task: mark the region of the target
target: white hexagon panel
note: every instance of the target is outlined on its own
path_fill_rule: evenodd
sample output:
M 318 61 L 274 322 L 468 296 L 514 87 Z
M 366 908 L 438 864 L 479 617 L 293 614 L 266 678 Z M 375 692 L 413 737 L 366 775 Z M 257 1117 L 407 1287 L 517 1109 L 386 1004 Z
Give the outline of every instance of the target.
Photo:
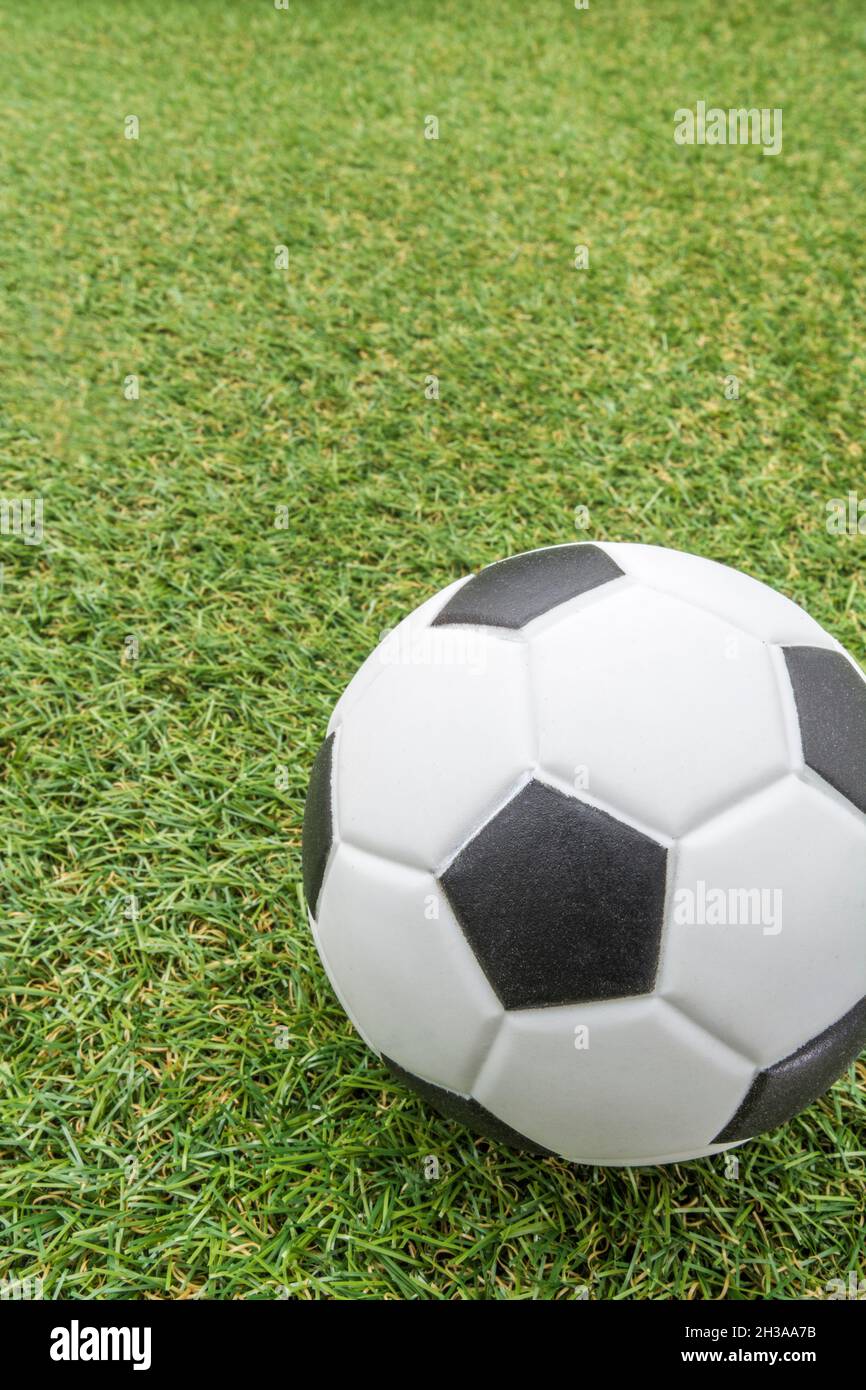
M 469 1091 L 504 1012 L 451 912 L 443 893 L 432 876 L 341 844 L 336 849 L 319 902 L 315 927 L 319 951 L 343 1006 L 367 1042 L 379 1053 L 399 1056 L 404 1066 L 453 1091 Z
M 731 1117 L 755 1073 L 749 1061 L 658 997 L 508 1013 L 471 1093 L 484 1108 L 531 1141 L 574 1161 L 607 1165 L 663 1163 L 716 1150 L 715 1137 Z
M 340 729 L 341 748 L 336 771 L 337 822 L 340 837 L 353 845 L 420 868 L 434 870 L 483 822 L 533 763 L 534 741 L 529 702 L 525 646 L 481 631 L 437 627 L 404 644 L 382 645 L 383 670 L 350 707 Z
M 791 775 L 753 797 L 747 798 L 685 837 L 679 845 L 657 991 L 763 1068 L 779 1061 L 848 1012 L 866 992 L 866 819 L 841 801 Z
M 681 599 L 636 584 L 619 588 L 606 599 L 549 624 L 530 641 L 531 670 L 539 739 L 539 763 L 564 783 L 577 781 L 589 794 L 646 827 L 676 837 L 720 807 L 785 773 L 789 764 L 785 722 L 771 655 L 765 644 Z
M 466 583 L 466 579 L 459 579 L 448 586 L 440 593 L 425 601 L 398 623 L 379 643 L 362 664 L 349 683 L 335 706 L 328 724 L 328 734 L 332 733 L 344 720 L 349 709 L 379 676 L 403 654 L 411 653 L 416 642 L 424 643 L 424 635 L 445 601 Z
M 839 650 L 839 644 L 795 602 L 745 573 L 702 557 L 662 547 L 639 544 L 603 543 L 599 547 L 622 568 L 625 574 L 647 587 L 673 596 L 714 614 L 729 627 L 747 632 L 765 642 L 776 644 L 805 644 Z

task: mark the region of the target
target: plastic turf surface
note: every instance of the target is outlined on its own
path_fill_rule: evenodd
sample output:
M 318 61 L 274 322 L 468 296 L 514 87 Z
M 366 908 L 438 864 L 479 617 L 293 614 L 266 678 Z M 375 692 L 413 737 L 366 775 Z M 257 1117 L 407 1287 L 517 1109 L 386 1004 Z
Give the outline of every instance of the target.
M 664 1170 L 596 1171 L 521 1156 L 440 1121 L 366 1052 L 331 993 L 308 932 L 299 891 L 299 826 L 308 771 L 334 699 L 385 628 L 450 579 L 510 552 L 593 536 L 667 544 L 739 566 L 792 596 L 863 659 L 865 537 L 828 534 L 826 502 L 863 484 L 866 17 L 858 0 L 816 6 L 663 0 L 650 6 L 532 0 L 291 0 L 286 12 L 262 0 L 85 0 L 47 5 L 0 0 L 0 457 L 3 497 L 44 497 L 43 544 L 0 535 L 4 715 L 0 807 L 0 1274 L 43 1277 L 46 1297 L 546 1299 L 811 1298 L 864 1264 L 864 1064 L 794 1122 L 740 1150 L 736 1177 L 719 1157 Z M 784 108 L 784 149 L 678 147 L 672 113 L 697 102 Z

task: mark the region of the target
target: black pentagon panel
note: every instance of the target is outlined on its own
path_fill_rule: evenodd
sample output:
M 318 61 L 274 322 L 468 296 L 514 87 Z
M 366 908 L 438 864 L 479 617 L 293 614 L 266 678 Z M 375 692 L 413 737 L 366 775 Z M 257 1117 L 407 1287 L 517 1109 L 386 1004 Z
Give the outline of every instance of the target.
M 484 568 L 457 591 L 436 617 L 433 625 L 456 624 L 486 625 L 517 629 L 559 604 L 621 576 L 624 572 L 604 551 L 592 544 L 584 543 L 537 550 L 506 559 Z
M 597 808 L 538 781 L 531 781 L 462 849 L 440 879 L 456 917 L 499 999 L 507 1009 L 548 1006 L 614 998 L 651 992 L 655 980 L 665 899 L 666 849 L 648 837 Z
M 448 1120 L 453 1120 L 482 1136 L 516 1149 L 547 1157 L 551 1152 L 520 1134 L 483 1107 L 478 1101 L 468 1098 L 426 1081 L 408 1072 L 383 1054 L 382 1059 L 397 1079 L 414 1091 Z
M 302 866 L 305 897 L 310 911 L 315 918 L 319 895 L 333 838 L 332 823 L 332 763 L 334 734 L 325 739 L 314 760 L 305 805 L 302 841 Z
M 806 764 L 844 795 L 860 810 L 866 812 L 866 683 L 842 653 L 819 648 L 795 646 L 783 648 L 796 703 Z
M 758 1074 L 736 1113 L 713 1142 L 720 1143 L 744 1140 L 783 1124 L 822 1095 L 859 1055 L 866 1045 L 866 996 L 843 1017 L 792 1054 Z

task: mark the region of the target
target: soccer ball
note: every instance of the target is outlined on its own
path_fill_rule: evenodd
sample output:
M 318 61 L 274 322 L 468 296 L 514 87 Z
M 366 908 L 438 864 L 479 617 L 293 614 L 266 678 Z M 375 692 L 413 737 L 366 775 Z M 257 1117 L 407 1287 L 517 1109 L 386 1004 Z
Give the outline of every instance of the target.
M 658 1164 L 716 1153 L 781 1124 L 820 1095 L 866 1046 L 866 681 L 846 651 L 793 602 L 737 571 L 692 555 L 646 545 L 586 543 L 550 547 L 503 560 L 442 590 L 401 623 L 362 666 L 338 702 L 314 766 L 305 806 L 303 882 L 316 944 L 334 989 L 361 1036 L 402 1080 L 447 1115 L 505 1144 L 595 1165 Z

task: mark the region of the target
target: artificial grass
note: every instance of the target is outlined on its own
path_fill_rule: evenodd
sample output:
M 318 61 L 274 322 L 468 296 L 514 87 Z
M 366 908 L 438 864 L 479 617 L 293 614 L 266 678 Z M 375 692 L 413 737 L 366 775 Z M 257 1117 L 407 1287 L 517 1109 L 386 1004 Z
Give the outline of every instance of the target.
M 827 533 L 826 501 L 861 486 L 864 388 L 862 242 L 866 117 L 860 96 L 866 29 L 858 0 L 815 6 L 668 0 L 649 6 L 456 0 L 292 1 L 285 12 L 262 0 L 80 0 L 48 6 L 0 0 L 0 275 L 0 453 L 3 497 L 44 497 L 44 543 L 0 536 L 4 672 L 0 1022 L 0 1271 L 8 1279 L 42 1276 L 46 1298 L 551 1298 L 813 1298 L 864 1263 L 863 1063 L 796 1121 L 738 1151 L 739 1177 L 727 1177 L 723 1157 L 663 1170 L 597 1171 L 523 1157 L 441 1122 L 367 1054 L 333 997 L 309 937 L 299 891 L 300 821 L 308 768 L 336 696 L 385 628 L 453 577 L 514 550 L 592 536 L 668 544 L 740 566 L 796 598 L 863 659 L 862 537 Z M 784 152 L 676 146 L 673 111 L 697 102 L 784 108 Z M 589 269 L 573 269 L 576 244 L 589 246 Z M 425 1180 L 424 1156 L 439 1158 L 440 1178 Z M 123 138 L 128 115 L 140 118 L 139 140 Z M 438 141 L 423 138 L 429 114 L 440 120 Z

